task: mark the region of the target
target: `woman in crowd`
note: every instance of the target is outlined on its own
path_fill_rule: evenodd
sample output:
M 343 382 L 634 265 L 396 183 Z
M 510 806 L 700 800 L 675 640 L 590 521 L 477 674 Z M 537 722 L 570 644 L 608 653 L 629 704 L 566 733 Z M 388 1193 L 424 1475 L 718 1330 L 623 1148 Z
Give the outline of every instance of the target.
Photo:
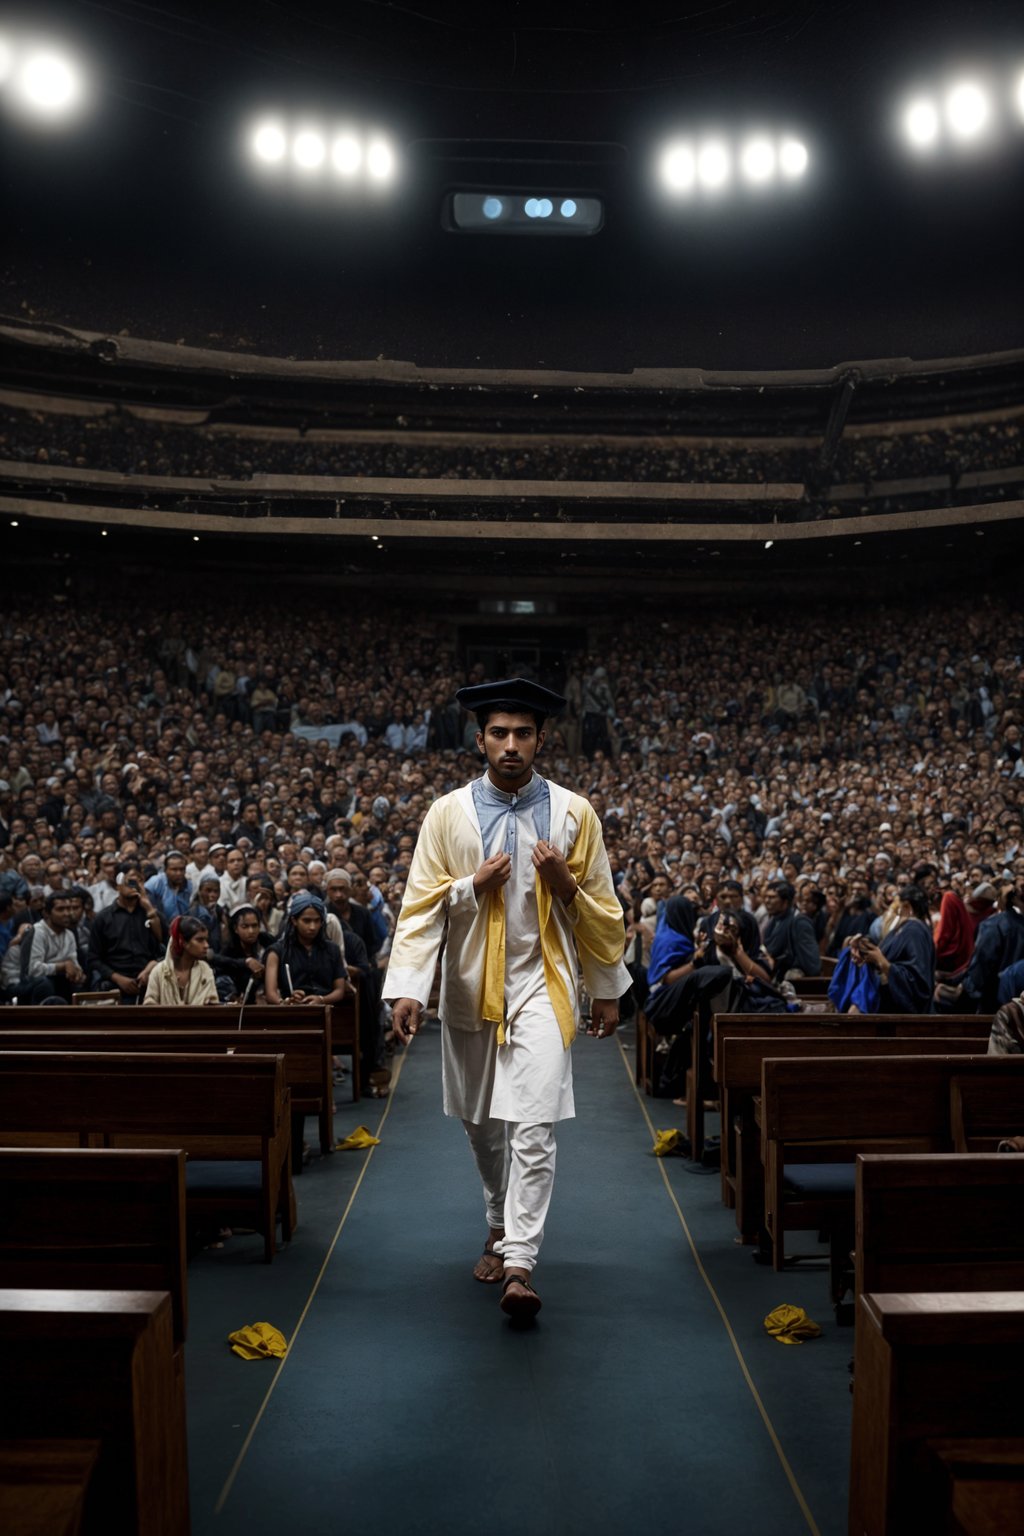
M 264 995 L 265 953 L 272 941 L 270 935 L 261 929 L 259 913 L 253 904 L 246 902 L 234 908 L 228 916 L 228 939 L 223 949 L 213 957 L 212 965 L 220 988 L 224 979 L 231 983 L 231 997 L 244 997 L 248 991 L 249 1001 L 256 1001 Z
M 881 1013 L 926 1013 L 930 1012 L 935 973 L 935 947 L 931 930 L 930 906 L 927 895 L 919 886 L 906 885 L 900 895 L 900 914 L 898 923 L 877 946 L 864 934 L 853 935 L 849 944 L 855 965 L 867 967 L 877 975 L 880 991 L 877 1011 Z
M 288 910 L 288 920 L 281 937 L 265 954 L 265 991 L 267 1001 L 272 1004 L 284 1002 L 296 1004 L 341 1002 L 346 993 L 345 963 L 338 945 L 329 941 L 325 934 L 326 909 L 322 900 L 306 891 L 300 891 L 292 896 Z
M 158 963 L 150 974 L 144 999 L 144 1004 L 195 1006 L 219 1001 L 213 972 L 207 961 L 209 950 L 209 933 L 204 923 L 194 915 L 177 916 L 171 923 L 169 941 L 164 959 Z

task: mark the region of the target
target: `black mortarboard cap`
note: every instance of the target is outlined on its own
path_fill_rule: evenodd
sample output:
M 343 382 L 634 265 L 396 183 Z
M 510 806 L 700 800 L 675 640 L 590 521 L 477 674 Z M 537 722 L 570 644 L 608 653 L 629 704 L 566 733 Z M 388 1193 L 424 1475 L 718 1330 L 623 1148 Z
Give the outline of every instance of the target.
M 468 711 L 474 713 L 482 709 L 538 712 L 545 716 L 556 715 L 566 706 L 566 698 L 528 679 L 510 678 L 464 687 L 457 692 L 456 699 Z

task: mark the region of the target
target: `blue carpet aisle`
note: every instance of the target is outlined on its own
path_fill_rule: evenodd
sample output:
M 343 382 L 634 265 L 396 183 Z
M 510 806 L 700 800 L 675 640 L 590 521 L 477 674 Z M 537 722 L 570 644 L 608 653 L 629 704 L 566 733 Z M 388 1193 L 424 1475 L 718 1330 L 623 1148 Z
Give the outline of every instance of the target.
M 198 1445 L 192 1404 L 198 1380 L 189 1379 L 193 1457 L 204 1460 L 199 1480 L 193 1467 L 194 1536 L 288 1529 L 386 1536 L 421 1532 L 502 1536 L 603 1536 L 636 1528 L 726 1536 L 755 1523 L 760 1536 L 837 1536 L 845 1527 L 845 1468 L 849 1412 L 844 1378 L 853 1335 L 832 1328 L 817 1344 L 786 1350 L 759 1331 L 759 1319 L 779 1300 L 797 1301 L 828 1325 L 824 1276 L 757 1274 L 731 1241 L 731 1217 L 718 1206 L 718 1179 L 689 1174 L 680 1161 L 665 1170 L 731 1321 L 800 1486 L 794 1487 L 739 1363 L 721 1315 L 696 1264 L 650 1146 L 650 1134 L 616 1043 L 582 1040 L 574 1047 L 578 1120 L 560 1126 L 556 1194 L 537 1280 L 545 1307 L 530 1333 L 513 1333 L 498 1310 L 497 1288 L 476 1284 L 468 1273 L 485 1231 L 479 1189 L 461 1127 L 440 1115 L 440 1039 L 436 1028 L 418 1040 L 406 1061 L 377 1147 L 346 1179 L 349 1194 L 364 1169 L 341 1234 L 283 1367 L 221 1360 L 220 1372 L 248 1371 L 246 1404 L 220 1407 L 238 1421 L 233 1449 L 256 1416 L 257 1400 L 273 1389 L 213 1512 L 209 1456 Z M 294 1248 L 263 1273 L 282 1287 L 279 1311 L 259 1314 L 288 1330 L 300 1262 Z M 316 1173 L 300 1180 L 300 1218 L 313 1205 Z M 233 1326 L 254 1319 L 236 1294 Z M 658 1102 L 657 1125 L 671 1124 L 676 1111 Z M 203 1396 L 211 1434 L 216 1403 Z

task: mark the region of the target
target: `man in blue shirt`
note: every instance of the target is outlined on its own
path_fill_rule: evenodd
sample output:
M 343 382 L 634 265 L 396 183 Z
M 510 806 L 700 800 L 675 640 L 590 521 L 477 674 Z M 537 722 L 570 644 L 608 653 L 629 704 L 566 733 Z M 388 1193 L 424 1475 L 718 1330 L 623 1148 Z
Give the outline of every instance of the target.
M 182 854 L 175 852 L 166 856 L 164 871 L 146 881 L 145 888 L 164 920 L 168 928 L 175 917 L 189 914 L 192 891 L 191 883 L 186 876 L 186 860 Z

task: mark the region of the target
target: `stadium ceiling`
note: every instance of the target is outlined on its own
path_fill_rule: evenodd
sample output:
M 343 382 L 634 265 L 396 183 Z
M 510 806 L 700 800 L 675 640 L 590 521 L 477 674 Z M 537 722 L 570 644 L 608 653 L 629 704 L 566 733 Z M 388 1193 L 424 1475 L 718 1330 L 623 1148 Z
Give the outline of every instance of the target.
M 669 0 L 611 11 L 533 0 L 495 11 L 464 0 L 411 6 L 308 0 L 300 6 L 213 0 L 201 9 L 178 0 L 36 1 L 21 29 L 15 0 L 0 17 L 0 103 L 19 101 L 0 126 L 8 164 L 3 198 L 14 251 L 0 280 L 0 311 L 88 329 L 303 356 L 404 357 L 430 365 L 596 369 L 828 367 L 849 356 L 943 356 L 1004 350 L 1024 340 L 1016 234 L 1024 153 L 1024 19 L 1016 0 L 985 0 L 951 14 L 932 4 L 720 3 L 683 12 Z M 452 239 L 454 230 L 502 231 L 543 239 Z M 579 232 L 588 203 L 599 205 L 586 240 L 552 238 Z

